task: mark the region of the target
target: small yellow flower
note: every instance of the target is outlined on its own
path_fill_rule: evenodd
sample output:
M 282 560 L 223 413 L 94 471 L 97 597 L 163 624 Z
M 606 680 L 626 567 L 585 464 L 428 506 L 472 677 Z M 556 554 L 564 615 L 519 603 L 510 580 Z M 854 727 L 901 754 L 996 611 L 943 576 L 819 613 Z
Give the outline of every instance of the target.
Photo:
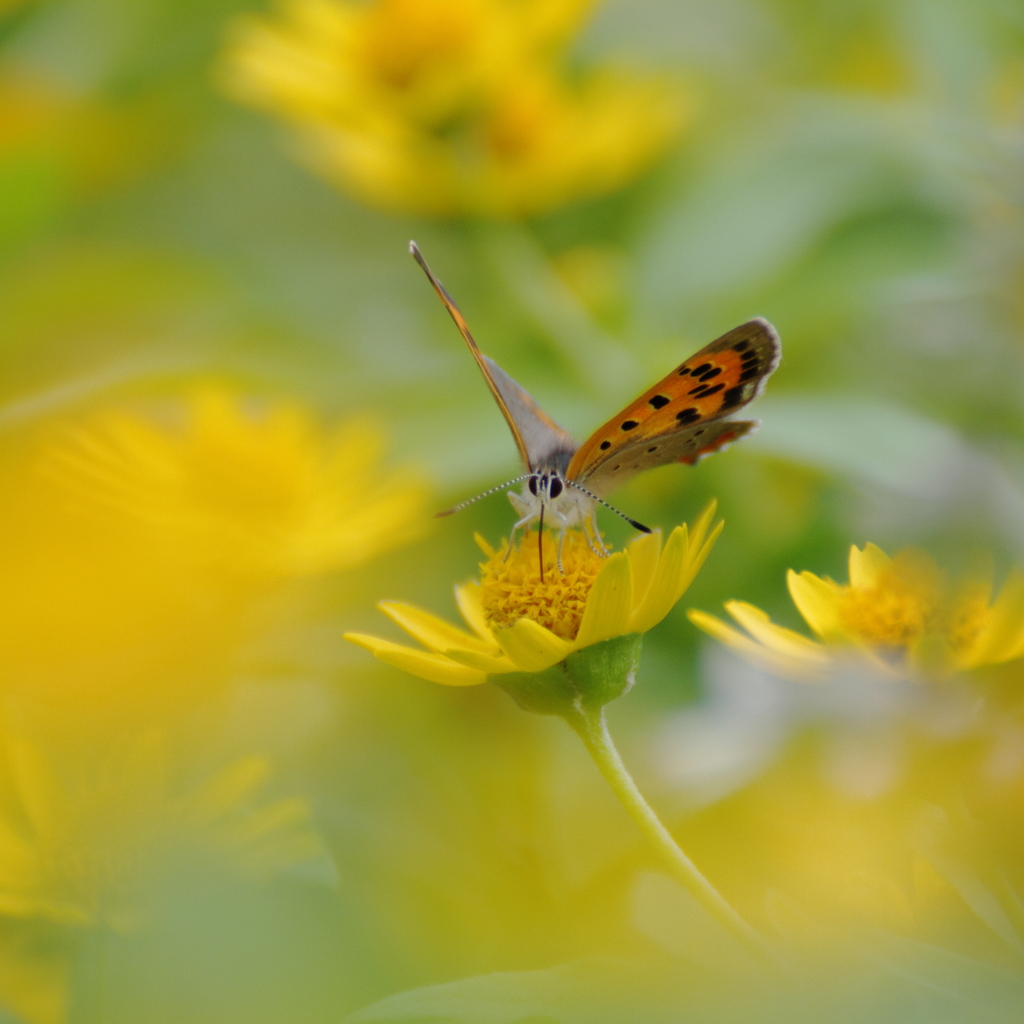
M 427 650 L 420 650 L 362 634 L 345 634 L 348 640 L 371 651 L 379 659 L 422 678 L 445 685 L 464 686 L 484 683 L 490 675 L 543 672 L 580 650 L 620 636 L 645 633 L 664 618 L 690 585 L 721 530 L 721 521 L 712 528 L 714 502 L 705 509 L 690 532 L 686 525 L 675 528 L 662 548 L 660 532 L 640 536 L 624 550 L 604 559 L 592 552 L 581 533 L 569 532 L 563 551 L 563 572 L 558 572 L 555 542 L 544 535 L 544 576 L 541 580 L 537 545 L 528 541 L 518 548 L 493 550 L 483 544 L 488 560 L 482 566 L 482 579 L 456 587 L 456 601 L 471 633 L 425 611 L 397 601 L 381 601 L 380 609 Z
M 386 210 L 444 216 L 520 217 L 547 211 L 573 200 L 610 192 L 632 179 L 662 153 L 681 125 L 682 108 L 677 90 L 667 83 L 603 69 L 570 78 L 563 72 L 564 53 L 593 5 L 592 0 L 384 0 L 361 4 L 344 0 L 288 0 L 276 18 L 249 16 L 237 21 L 222 65 L 225 87 L 236 99 L 279 115 L 297 131 L 301 154 L 314 170 L 363 201 Z
M 990 586 L 970 579 L 951 587 L 929 555 L 910 549 L 891 558 L 871 543 L 862 550 L 852 546 L 849 559 L 849 583 L 843 584 L 805 572 L 788 574 L 789 593 L 802 616 L 820 640 L 814 640 L 773 623 L 763 611 L 743 601 L 730 601 L 724 607 L 747 633 L 740 632 L 719 619 L 696 609 L 689 613 L 691 621 L 756 664 L 783 675 L 814 679 L 826 675 L 836 659 L 855 651 L 884 672 L 900 673 L 926 670 L 942 674 L 1006 662 L 1024 656 L 1024 573 L 1015 569 L 993 601 Z

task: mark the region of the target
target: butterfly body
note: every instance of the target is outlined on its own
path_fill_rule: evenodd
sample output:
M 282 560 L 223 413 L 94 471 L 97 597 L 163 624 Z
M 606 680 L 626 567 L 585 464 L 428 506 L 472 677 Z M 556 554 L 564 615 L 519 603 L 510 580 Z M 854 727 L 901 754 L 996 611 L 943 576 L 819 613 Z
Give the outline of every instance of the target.
M 507 494 L 519 517 L 512 534 L 536 521 L 558 527 L 563 537 L 569 526 L 581 525 L 594 547 L 603 551 L 594 513 L 598 503 L 608 506 L 603 497 L 638 472 L 673 462 L 692 464 L 755 429 L 757 422 L 725 419 L 760 394 L 768 377 L 778 365 L 781 349 L 777 333 L 768 321 L 757 317 L 733 329 L 696 353 L 605 423 L 580 446 L 536 405 L 532 397 L 491 359 L 481 353 L 455 303 L 429 269 L 413 242 L 409 247 L 459 328 L 510 428 L 527 472 L 512 483 L 523 482 L 522 492 Z M 648 529 L 623 515 L 637 529 Z

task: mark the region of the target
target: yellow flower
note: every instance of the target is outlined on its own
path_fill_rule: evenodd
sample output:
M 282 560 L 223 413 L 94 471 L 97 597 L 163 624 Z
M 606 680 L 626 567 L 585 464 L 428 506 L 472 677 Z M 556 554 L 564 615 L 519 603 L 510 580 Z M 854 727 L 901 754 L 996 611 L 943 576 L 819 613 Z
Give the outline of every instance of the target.
M 743 633 L 701 610 L 690 611 L 691 622 L 767 670 L 802 678 L 824 677 L 837 659 L 854 652 L 865 657 L 877 668 L 892 673 L 927 671 L 942 674 L 1006 662 L 1024 656 L 1024 574 L 1015 569 L 993 601 L 990 586 L 970 579 L 951 587 L 929 555 L 909 549 L 891 558 L 871 543 L 862 550 L 852 546 L 849 559 L 849 583 L 843 584 L 805 572 L 788 574 L 789 592 L 800 613 L 820 640 L 814 640 L 773 623 L 763 611 L 743 601 L 730 601 L 725 608 L 747 633 Z
M 388 471 L 380 465 L 381 434 L 368 423 L 352 422 L 330 431 L 320 427 L 308 411 L 294 403 L 272 402 L 253 408 L 226 390 L 211 387 L 182 403 L 170 402 L 146 416 L 122 410 L 102 410 L 75 423 L 45 424 L 22 451 L 6 452 L 0 471 L 8 499 L 0 507 L 0 573 L 6 582 L 0 594 L 0 658 L 5 666 L 4 687 L 18 686 L 39 695 L 108 694 L 120 702 L 133 693 L 150 708 L 156 697 L 193 694 L 240 644 L 271 629 L 266 610 L 282 622 L 300 608 L 298 587 L 287 591 L 296 601 L 267 604 L 289 581 L 354 567 L 411 538 L 421 529 L 424 487 L 409 471 Z
M 559 66 L 576 30 L 594 5 L 592 0 L 398 0 L 357 3 L 346 0 L 288 0 L 276 18 L 249 16 L 237 21 L 222 64 L 225 88 L 239 100 L 281 116 L 296 132 L 301 156 L 319 173 L 363 201 L 387 210 L 445 216 L 521 217 L 546 211 L 571 201 L 612 191 L 637 175 L 662 153 L 681 125 L 682 109 L 677 91 L 662 80 L 644 80 L 606 68 L 570 80 Z
M 298 798 L 260 804 L 256 798 L 270 771 L 266 760 L 256 757 L 244 758 L 218 772 L 198 787 L 176 792 L 164 738 L 152 730 L 101 752 L 99 763 L 83 764 L 83 758 L 63 759 L 60 765 L 33 742 L 18 738 L 4 744 L 7 798 L 0 816 L 0 917 L 19 919 L 38 918 L 70 926 L 105 925 L 119 931 L 132 931 L 144 917 L 153 874 L 171 856 L 196 844 L 221 853 L 244 874 L 259 880 L 295 864 L 326 860 L 325 850 L 308 824 L 308 806 Z
M 194 394 L 187 404 L 180 430 L 168 429 L 140 416 L 121 412 L 102 413 L 90 425 L 70 430 L 65 441 L 48 447 L 38 469 L 64 487 L 66 499 L 124 522 L 133 522 L 191 548 L 196 555 L 245 574 L 273 577 L 301 576 L 353 567 L 416 535 L 424 488 L 406 473 L 385 473 L 378 468 L 383 440 L 369 423 L 351 422 L 325 435 L 307 412 L 296 404 L 276 403 L 262 412 L 252 411 L 228 391 L 212 388 Z
M 604 559 L 595 554 L 578 531 L 568 533 L 563 553 L 563 572 L 558 572 L 555 542 L 544 534 L 544 577 L 541 581 L 537 546 L 529 541 L 509 552 L 506 545 L 495 551 L 483 544 L 488 560 L 482 566 L 482 580 L 456 587 L 456 601 L 471 633 L 416 607 L 396 601 L 381 601 L 380 609 L 427 650 L 420 650 L 362 634 L 345 634 L 348 640 L 371 651 L 378 659 L 425 679 L 446 685 L 465 686 L 484 683 L 490 675 L 543 672 L 580 650 L 620 636 L 645 633 L 664 618 L 689 586 L 721 531 L 721 521 L 712 529 L 714 502 L 705 509 L 690 532 L 685 525 L 675 528 L 662 548 L 660 532 L 640 536 L 624 550 Z

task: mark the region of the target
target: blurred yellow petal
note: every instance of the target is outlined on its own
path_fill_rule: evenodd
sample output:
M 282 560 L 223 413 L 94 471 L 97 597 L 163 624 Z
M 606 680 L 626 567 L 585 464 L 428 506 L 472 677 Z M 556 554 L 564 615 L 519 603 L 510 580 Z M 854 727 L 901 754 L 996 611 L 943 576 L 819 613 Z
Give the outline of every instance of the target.
M 190 805 L 200 820 L 212 821 L 263 786 L 270 774 L 270 765 L 263 757 L 248 757 L 239 760 L 221 770 L 199 787 L 192 796 Z
M 573 646 L 576 650 L 628 632 L 633 605 L 633 583 L 631 561 L 624 552 L 618 552 L 608 558 L 598 575 L 590 591 L 578 634 Z
M 574 647 L 528 617 L 522 618 L 509 627 L 494 629 L 494 635 L 503 650 L 519 671 L 528 672 L 540 672 L 562 661 Z
M 872 543 L 867 543 L 862 551 L 855 546 L 851 547 L 849 555 L 849 580 L 851 588 L 860 589 L 868 589 L 876 586 L 880 578 L 891 568 L 892 560 L 882 550 Z
M 967 656 L 969 665 L 996 664 L 1017 658 L 1024 654 L 1024 571 L 1015 568 L 1009 575 L 989 609 L 977 641 Z
M 805 620 L 814 632 L 823 637 L 835 637 L 841 635 L 843 631 L 840 615 L 841 590 L 837 584 L 808 572 L 797 573 L 791 569 L 787 575 L 787 583 L 791 598 Z
M 825 667 L 828 663 L 828 654 L 824 646 L 793 631 L 772 623 L 769 616 L 762 610 L 746 602 L 730 601 L 725 604 L 726 609 L 732 616 L 755 640 L 786 658 L 805 659 L 820 667 Z
M 363 634 L 346 633 L 343 638 L 370 651 L 381 661 L 428 681 L 451 686 L 471 686 L 486 683 L 487 676 L 482 672 L 456 663 L 441 655 L 420 651 Z
M 483 640 L 460 629 L 437 616 L 403 602 L 386 600 L 378 602 L 378 607 L 390 618 L 411 636 L 433 652 L 440 652 L 453 647 L 490 654 L 497 653 L 497 646 L 493 640 Z
M 691 622 L 701 630 L 733 649 L 747 660 L 773 674 L 805 680 L 820 678 L 822 672 L 809 659 L 788 657 L 773 648 L 768 648 L 713 616 L 697 609 L 690 609 L 687 614 Z
M 58 785 L 46 760 L 42 757 L 34 744 L 16 739 L 8 745 L 8 755 L 22 805 L 36 837 L 45 842 L 53 841 L 67 820 L 67 802 Z

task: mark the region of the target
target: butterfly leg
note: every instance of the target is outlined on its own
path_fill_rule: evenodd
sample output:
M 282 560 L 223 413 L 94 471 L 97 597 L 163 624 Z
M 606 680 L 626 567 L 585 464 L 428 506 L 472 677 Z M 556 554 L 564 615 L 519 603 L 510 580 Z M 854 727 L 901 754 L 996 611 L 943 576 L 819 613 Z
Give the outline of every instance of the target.
M 591 510 L 590 514 L 583 518 L 584 535 L 586 536 L 590 549 L 603 558 L 608 557 L 609 553 L 609 549 L 605 546 L 600 535 L 596 517 L 596 510 Z
M 507 561 L 511 552 L 516 547 L 516 539 L 518 531 L 524 527 L 528 526 L 536 517 L 531 514 L 522 517 L 514 524 L 510 532 L 509 541 L 504 560 Z
M 569 525 L 568 519 L 563 513 L 552 512 L 560 521 L 560 528 L 557 549 L 557 566 L 560 574 L 564 575 L 562 556 L 563 548 Z

